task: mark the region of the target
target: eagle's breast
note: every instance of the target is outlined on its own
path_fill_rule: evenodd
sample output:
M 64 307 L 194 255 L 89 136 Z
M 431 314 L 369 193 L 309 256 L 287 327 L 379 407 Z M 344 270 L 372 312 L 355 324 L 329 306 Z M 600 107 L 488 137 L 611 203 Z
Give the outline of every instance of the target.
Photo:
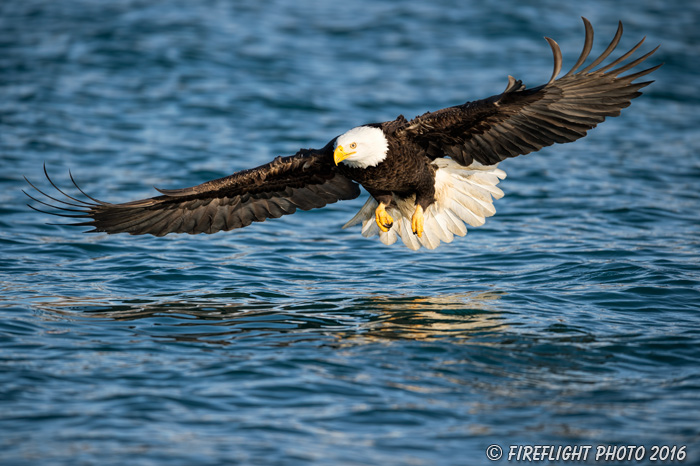
M 415 193 L 421 186 L 434 183 L 434 170 L 431 166 L 430 160 L 419 146 L 403 140 L 388 135 L 389 148 L 386 159 L 376 166 L 361 168 L 350 167 L 343 164 L 338 165 L 341 173 L 359 183 L 369 191 L 380 192 L 391 192 L 403 196 L 408 196 Z

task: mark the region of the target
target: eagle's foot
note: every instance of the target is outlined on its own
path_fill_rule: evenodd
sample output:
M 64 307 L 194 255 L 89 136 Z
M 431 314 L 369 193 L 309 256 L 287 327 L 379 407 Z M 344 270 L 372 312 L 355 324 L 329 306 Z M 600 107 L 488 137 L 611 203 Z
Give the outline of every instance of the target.
M 422 237 L 424 230 L 424 220 L 423 209 L 420 205 L 416 205 L 415 211 L 412 217 L 412 229 L 413 233 L 417 235 L 418 237 Z
M 377 224 L 381 231 L 386 232 L 392 227 L 393 223 L 393 218 L 386 212 L 384 203 L 380 203 L 378 207 L 376 208 L 375 213 L 375 219 Z

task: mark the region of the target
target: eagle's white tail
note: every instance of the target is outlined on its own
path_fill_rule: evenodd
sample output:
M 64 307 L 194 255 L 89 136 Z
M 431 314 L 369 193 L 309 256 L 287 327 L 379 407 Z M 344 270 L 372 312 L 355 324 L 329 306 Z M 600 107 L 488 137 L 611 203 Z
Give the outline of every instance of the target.
M 497 186 L 500 180 L 506 177 L 505 172 L 497 168 L 497 164 L 488 167 L 475 162 L 468 167 L 462 166 L 450 159 L 439 158 L 432 163 L 438 167 L 435 175 L 436 201 L 428 207 L 424 213 L 424 233 L 420 238 L 412 232 L 411 219 L 415 209 L 415 197 L 404 199 L 394 198 L 393 205 L 385 210 L 395 220 L 389 232 L 380 232 L 375 220 L 375 210 L 378 205 L 377 201 L 370 196 L 368 200 L 360 210 L 343 228 L 362 223 L 362 236 L 370 237 L 378 234 L 383 243 L 389 245 L 395 243 L 399 236 L 410 249 L 416 250 L 423 246 L 430 249 L 436 248 L 442 241 L 448 243 L 452 241 L 455 235 L 464 236 L 468 233 L 464 223 L 474 226 L 484 225 L 485 218 L 496 214 L 492 199 L 499 199 L 505 194 Z

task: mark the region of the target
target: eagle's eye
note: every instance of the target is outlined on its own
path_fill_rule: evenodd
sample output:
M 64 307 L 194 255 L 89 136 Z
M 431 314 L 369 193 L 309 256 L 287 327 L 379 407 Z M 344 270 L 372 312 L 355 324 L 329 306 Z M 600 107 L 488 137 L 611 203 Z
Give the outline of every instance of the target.
M 354 142 L 349 145 L 350 150 L 351 149 L 356 149 L 357 147 L 357 143 Z

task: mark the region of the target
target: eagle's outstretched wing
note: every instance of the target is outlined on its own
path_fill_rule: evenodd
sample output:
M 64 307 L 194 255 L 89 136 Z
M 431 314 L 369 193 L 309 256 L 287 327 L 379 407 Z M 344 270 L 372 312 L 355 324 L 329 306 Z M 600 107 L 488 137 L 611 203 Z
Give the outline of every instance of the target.
M 333 140 L 321 150 L 301 150 L 296 155 L 284 158 L 280 157 L 269 163 L 253 169 L 238 172 L 224 178 L 211 181 L 190 188 L 174 190 L 159 190 L 163 195 L 153 198 L 118 204 L 107 203 L 93 198 L 80 190 L 90 201 L 85 201 L 68 195 L 61 191 L 45 173 L 51 184 L 65 199 L 60 199 L 42 192 L 27 180 L 33 188 L 57 205 L 27 195 L 37 202 L 55 209 L 51 214 L 87 220 L 74 224 L 80 226 L 91 226 L 95 232 L 165 235 L 169 233 L 210 233 L 244 227 L 255 221 L 260 222 L 268 218 L 275 218 L 294 213 L 298 209 L 307 210 L 321 207 L 339 200 L 354 199 L 360 195 L 359 186 L 338 172 L 333 162 Z M 44 211 L 32 206 L 35 210 Z
M 608 48 L 587 67 L 577 72 L 590 53 L 593 42 L 593 30 L 589 21 L 583 17 L 586 33 L 583 51 L 572 69 L 563 77 L 556 79 L 562 67 L 562 56 L 559 46 L 554 40 L 547 38 L 554 55 L 554 71 L 548 84 L 527 90 L 522 82 L 510 76 L 508 86 L 502 94 L 425 114 L 401 125 L 396 133 L 398 137 L 405 137 L 419 144 L 431 158 L 449 156 L 462 165 L 469 166 L 474 160 L 489 166 L 506 158 L 526 154 L 556 143 L 571 142 L 580 138 L 606 118 L 619 115 L 622 108 L 629 106 L 632 99 L 642 94 L 639 90 L 654 81 L 632 83 L 637 79 L 657 69 L 659 65 L 623 77 L 619 75 L 637 66 L 654 53 L 658 48 L 626 64 L 622 64 L 642 45 L 644 38 L 629 51 L 606 66 L 596 69 L 616 48 L 622 34 L 622 22 Z

